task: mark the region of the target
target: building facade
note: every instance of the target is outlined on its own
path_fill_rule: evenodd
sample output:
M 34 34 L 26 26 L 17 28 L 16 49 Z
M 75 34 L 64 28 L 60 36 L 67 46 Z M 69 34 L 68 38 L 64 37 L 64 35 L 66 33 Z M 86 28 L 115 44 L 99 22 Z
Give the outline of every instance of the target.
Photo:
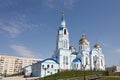
M 49 73 L 46 73 L 42 72 L 44 71 L 43 68 L 40 67 L 44 66 L 41 64 L 48 65 L 53 65 L 53 62 L 56 66 L 55 69 L 59 69 L 59 71 L 70 70 L 74 70 L 72 69 L 79 70 L 83 70 L 81 69 L 90 70 L 105 70 L 105 66 L 104 55 L 103 55 L 101 46 L 97 43 L 93 48 L 94 49 L 90 49 L 90 43 L 85 34 L 82 34 L 82 38 L 79 41 L 78 48 L 79 48 L 77 52 L 76 49 L 72 46 L 70 46 L 69 39 L 69 32 L 66 26 L 65 18 L 64 17 L 64 13 L 62 13 L 61 23 L 59 29 L 58 27 L 57 35 L 56 48 L 54 54 L 52 55 L 52 59 L 45 59 L 45 61 L 48 60 L 48 63 L 44 62 L 44 60 L 40 62 L 33 64 L 33 68 L 32 66 L 33 72 L 33 76 L 42 77 L 49 75 L 52 73 L 52 74 L 57 73 L 53 70 L 52 72 L 50 69 L 47 69 L 47 72 L 51 72 Z
M 40 61 L 39 62 L 32 65 L 32 76 L 37 77 L 42 77 L 54 74 L 58 72 L 59 70 L 59 63 L 55 60 L 51 58 L 47 58 L 47 59 Z
M 23 70 L 21 69 L 24 68 L 26 66 L 31 65 L 36 62 L 40 60 L 41 59 L 31 58 L 25 58 L 21 57 L 11 56 L 0 55 L 0 73 L 3 74 L 9 74 L 7 75 L 19 73 Z
M 80 69 L 91 70 L 89 69 L 96 70 L 105 70 L 105 66 L 104 55 L 103 55 L 101 46 L 97 43 L 95 45 L 93 49 L 91 51 L 90 48 L 90 43 L 85 34 L 82 34 L 82 36 L 80 40 L 79 41 L 79 45 L 78 43 L 79 47 L 77 52 L 73 46 L 70 46 L 69 41 L 69 34 L 68 30 L 66 26 L 66 23 L 64 17 L 64 13 L 62 13 L 61 23 L 59 29 L 58 28 L 57 41 L 56 48 L 55 52 L 53 56 L 54 59 L 58 61 L 60 66 L 60 70 L 67 70 L 76 69 Z M 95 62 L 95 57 L 97 57 L 96 60 Z
M 112 67 L 108 67 L 105 69 L 109 72 L 120 72 L 120 66 L 115 66 L 113 65 Z
M 23 69 L 23 71 L 24 77 L 28 77 L 32 76 L 32 65 L 27 65 L 29 66 L 25 66 Z

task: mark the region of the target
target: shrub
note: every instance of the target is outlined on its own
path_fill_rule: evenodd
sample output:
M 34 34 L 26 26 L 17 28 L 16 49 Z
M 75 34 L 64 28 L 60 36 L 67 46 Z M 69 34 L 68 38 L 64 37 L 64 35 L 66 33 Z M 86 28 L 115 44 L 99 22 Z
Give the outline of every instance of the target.
M 109 72 L 107 71 L 106 71 L 102 74 L 105 76 L 109 76 Z

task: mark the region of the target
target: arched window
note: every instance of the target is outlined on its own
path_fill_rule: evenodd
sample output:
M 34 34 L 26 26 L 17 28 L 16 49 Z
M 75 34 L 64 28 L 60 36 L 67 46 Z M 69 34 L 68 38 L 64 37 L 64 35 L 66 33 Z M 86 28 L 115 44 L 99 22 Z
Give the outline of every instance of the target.
M 74 70 L 76 68 L 76 64 L 74 64 Z
M 66 36 L 66 29 L 64 29 L 64 33 Z
M 64 48 L 67 48 L 67 40 L 65 38 L 64 43 Z
M 42 65 L 42 68 L 44 68 L 44 65 Z
M 86 56 L 86 65 L 88 65 L 88 58 Z
M 65 56 L 63 56 L 63 64 L 65 64 Z
M 98 58 L 96 54 L 94 57 L 93 55 L 93 61 L 96 62 Z
M 53 65 L 51 65 L 51 68 L 53 68 Z
M 78 69 L 78 65 L 77 63 L 77 67 Z
M 68 65 L 68 56 L 66 56 L 66 65 Z
M 49 64 L 48 63 L 47 68 L 49 68 Z

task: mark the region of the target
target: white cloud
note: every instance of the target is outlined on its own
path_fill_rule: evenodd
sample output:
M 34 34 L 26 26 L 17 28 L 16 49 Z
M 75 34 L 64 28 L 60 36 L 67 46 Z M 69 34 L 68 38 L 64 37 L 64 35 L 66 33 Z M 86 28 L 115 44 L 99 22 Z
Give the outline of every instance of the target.
M 5 32 L 3 33 L 8 33 L 6 34 L 13 38 L 17 37 L 17 36 L 27 30 L 28 30 L 32 31 L 41 29 L 41 25 L 42 27 L 46 26 L 42 24 L 38 24 L 30 23 L 27 17 L 28 16 L 22 15 L 16 15 L 18 16 L 14 16 L 12 19 L 8 20 L 9 19 L 1 20 L 0 18 L 0 31 Z
M 34 52 L 30 51 L 29 49 L 24 46 L 20 45 L 11 45 L 10 47 L 17 52 L 17 54 L 21 55 L 19 56 L 28 57 L 35 57 Z
M 119 48 L 115 50 L 115 52 L 120 53 L 120 48 Z
M 21 31 L 18 26 L 19 25 L 14 24 L 10 24 L 8 25 L 2 24 L 1 26 L 0 24 L 0 29 L 8 33 L 11 37 L 16 37 L 19 33 L 20 35 Z
M 43 1 L 43 4 L 48 7 L 51 8 L 58 8 L 56 7 L 64 8 L 62 7 L 69 9 L 73 8 L 75 4 L 75 2 L 76 4 L 78 0 L 58 0 L 60 1 L 52 0 L 46 0 L 48 1 Z
M 61 0 L 63 3 L 65 7 L 70 9 L 74 7 L 74 6 L 77 1 L 78 0 Z

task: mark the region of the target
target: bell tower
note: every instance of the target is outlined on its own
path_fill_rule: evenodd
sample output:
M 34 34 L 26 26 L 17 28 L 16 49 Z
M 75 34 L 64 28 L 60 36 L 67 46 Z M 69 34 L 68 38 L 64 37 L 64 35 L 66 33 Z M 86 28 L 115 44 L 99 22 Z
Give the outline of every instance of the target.
M 59 26 L 57 37 L 57 41 L 56 50 L 63 49 L 69 49 L 69 36 L 68 29 L 66 27 L 66 23 L 64 17 L 64 12 L 62 12 L 62 15 L 60 27 Z
M 59 63 L 60 65 L 59 64 L 60 70 L 60 71 L 65 70 L 69 70 L 71 68 L 70 65 L 71 67 L 70 56 L 71 51 L 69 49 L 69 36 L 68 29 L 66 27 L 66 23 L 64 17 L 64 12 L 62 12 L 61 22 L 60 23 L 60 27 L 58 28 L 57 39 L 56 44 L 56 48 L 55 52 L 53 56 Z

